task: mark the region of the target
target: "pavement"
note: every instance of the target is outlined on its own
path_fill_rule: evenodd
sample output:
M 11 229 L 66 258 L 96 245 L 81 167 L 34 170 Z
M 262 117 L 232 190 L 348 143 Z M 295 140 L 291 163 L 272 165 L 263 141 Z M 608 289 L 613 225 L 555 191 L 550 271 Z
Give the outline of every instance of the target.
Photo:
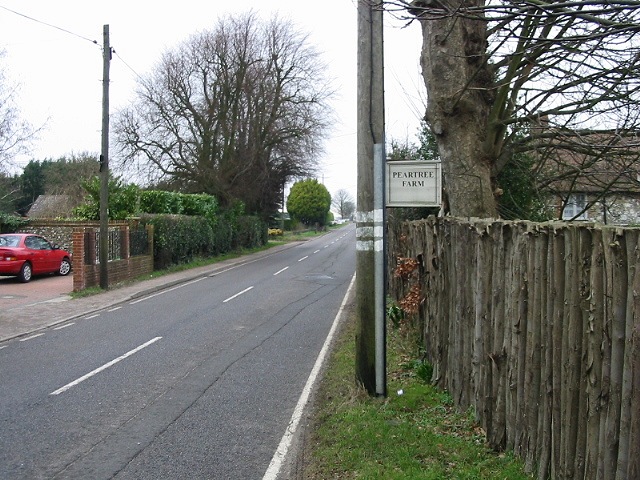
M 42 330 L 139 298 L 201 277 L 205 277 L 222 270 L 248 263 L 298 245 L 301 242 L 292 242 L 253 254 L 219 262 L 214 264 L 165 275 L 148 280 L 138 281 L 125 285 L 112 288 L 101 293 L 79 298 L 74 298 L 69 295 L 58 295 L 46 300 L 5 308 L 0 308 L 0 343 L 9 340 L 34 334 Z

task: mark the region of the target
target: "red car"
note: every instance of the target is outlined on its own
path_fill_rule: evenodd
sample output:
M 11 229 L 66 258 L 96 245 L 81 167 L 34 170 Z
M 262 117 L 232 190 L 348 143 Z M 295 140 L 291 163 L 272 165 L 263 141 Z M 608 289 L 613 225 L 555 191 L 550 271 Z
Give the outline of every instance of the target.
M 17 276 L 20 281 L 24 283 L 29 282 L 33 275 L 54 273 L 60 275 L 68 275 L 71 270 L 71 254 L 58 246 L 51 243 L 41 236 L 31 234 L 13 233 L 13 234 L 0 234 L 0 276 Z

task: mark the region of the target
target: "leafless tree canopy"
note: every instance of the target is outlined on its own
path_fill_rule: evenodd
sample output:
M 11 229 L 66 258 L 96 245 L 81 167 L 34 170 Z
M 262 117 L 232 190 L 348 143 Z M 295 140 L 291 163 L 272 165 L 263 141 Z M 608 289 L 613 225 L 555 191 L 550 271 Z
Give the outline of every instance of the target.
M 437 138 L 443 161 L 457 164 L 444 168 L 448 184 L 467 181 L 476 185 L 470 190 L 485 207 L 476 211 L 466 211 L 459 200 L 449 199 L 459 207 L 458 212 L 491 216 L 496 212 L 485 194 L 494 187 L 491 181 L 512 158 L 514 152 L 533 152 L 548 161 L 563 163 L 559 152 L 592 150 L 598 158 L 605 152 L 613 153 L 628 167 L 636 163 L 639 144 L 633 137 L 639 129 L 640 45 L 636 35 L 640 29 L 640 1 L 551 2 L 547 1 L 417 0 L 412 2 L 398 1 L 385 2 L 385 8 L 408 21 L 418 18 L 423 26 L 424 47 L 421 60 L 428 96 L 427 119 Z M 477 135 L 458 134 L 457 125 L 475 131 Z M 548 172 L 554 169 L 540 168 L 540 172 Z
M 339 189 L 332 197 L 332 205 L 336 210 L 342 219 L 347 219 L 352 216 L 355 211 L 356 206 L 352 196 L 348 191 L 344 189 Z
M 151 167 L 152 171 L 186 191 L 214 194 L 223 203 L 241 199 L 251 212 L 268 212 L 276 208 L 286 179 L 313 174 L 323 137 L 330 122 L 327 101 L 331 93 L 323 76 L 323 66 L 317 53 L 291 24 L 275 18 L 263 24 L 252 13 L 241 17 L 221 19 L 213 30 L 196 34 L 175 49 L 165 53 L 152 74 L 140 81 L 136 103 L 120 115 L 114 129 L 127 161 Z
M 20 117 L 20 113 L 15 101 L 17 89 L 17 85 L 11 85 L 0 67 L 0 172 L 6 173 L 13 164 L 13 160 L 15 156 L 27 152 L 30 142 L 34 137 L 37 132 L 24 120 Z M 2 56 L 2 51 L 0 51 L 0 59 Z

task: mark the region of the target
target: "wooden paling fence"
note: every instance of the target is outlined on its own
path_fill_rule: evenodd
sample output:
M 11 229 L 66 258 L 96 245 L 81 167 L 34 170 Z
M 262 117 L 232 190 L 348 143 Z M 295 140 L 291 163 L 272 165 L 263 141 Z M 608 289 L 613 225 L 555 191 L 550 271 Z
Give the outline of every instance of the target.
M 448 391 L 460 408 L 473 408 L 492 448 L 513 450 L 540 479 L 640 479 L 640 230 L 579 224 L 490 221 L 446 218 L 430 219 L 389 226 L 389 290 L 398 300 L 418 282 L 423 300 L 416 319 L 420 324 L 428 360 L 433 364 L 433 382 Z M 419 267 L 414 276 L 404 280 L 393 276 L 397 257 L 417 259 Z

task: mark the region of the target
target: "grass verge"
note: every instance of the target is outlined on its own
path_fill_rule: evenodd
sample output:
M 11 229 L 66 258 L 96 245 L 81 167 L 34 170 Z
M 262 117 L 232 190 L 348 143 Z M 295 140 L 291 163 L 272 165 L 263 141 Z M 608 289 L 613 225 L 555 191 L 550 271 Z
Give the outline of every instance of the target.
M 302 241 L 323 234 L 327 232 L 317 232 L 312 230 L 301 232 L 287 232 L 282 236 L 269 239 L 266 245 L 250 249 L 241 249 L 213 257 L 201 258 L 197 258 L 188 263 L 173 265 L 165 269 L 160 270 L 156 270 L 150 273 L 136 278 L 110 287 L 111 289 L 129 285 L 132 283 L 151 279 L 182 271 L 214 264 L 227 260 L 255 253 L 288 243 L 296 241 Z M 78 291 L 69 293 L 72 298 L 80 298 L 94 295 L 105 292 L 101 287 L 97 286 Z
M 335 346 L 317 394 L 310 427 L 306 434 L 303 465 L 298 468 L 300 477 L 308 480 L 329 479 L 456 479 L 529 479 L 533 477 L 524 473 L 523 464 L 508 453 L 497 453 L 486 447 L 484 432 L 474 421 L 472 413 L 457 411 L 448 395 L 424 381 L 429 369 L 420 359 L 419 348 L 409 339 L 416 338 L 404 329 L 390 329 L 388 336 L 388 399 L 373 398 L 355 386 L 354 377 L 355 353 L 355 318 L 351 314 Z

